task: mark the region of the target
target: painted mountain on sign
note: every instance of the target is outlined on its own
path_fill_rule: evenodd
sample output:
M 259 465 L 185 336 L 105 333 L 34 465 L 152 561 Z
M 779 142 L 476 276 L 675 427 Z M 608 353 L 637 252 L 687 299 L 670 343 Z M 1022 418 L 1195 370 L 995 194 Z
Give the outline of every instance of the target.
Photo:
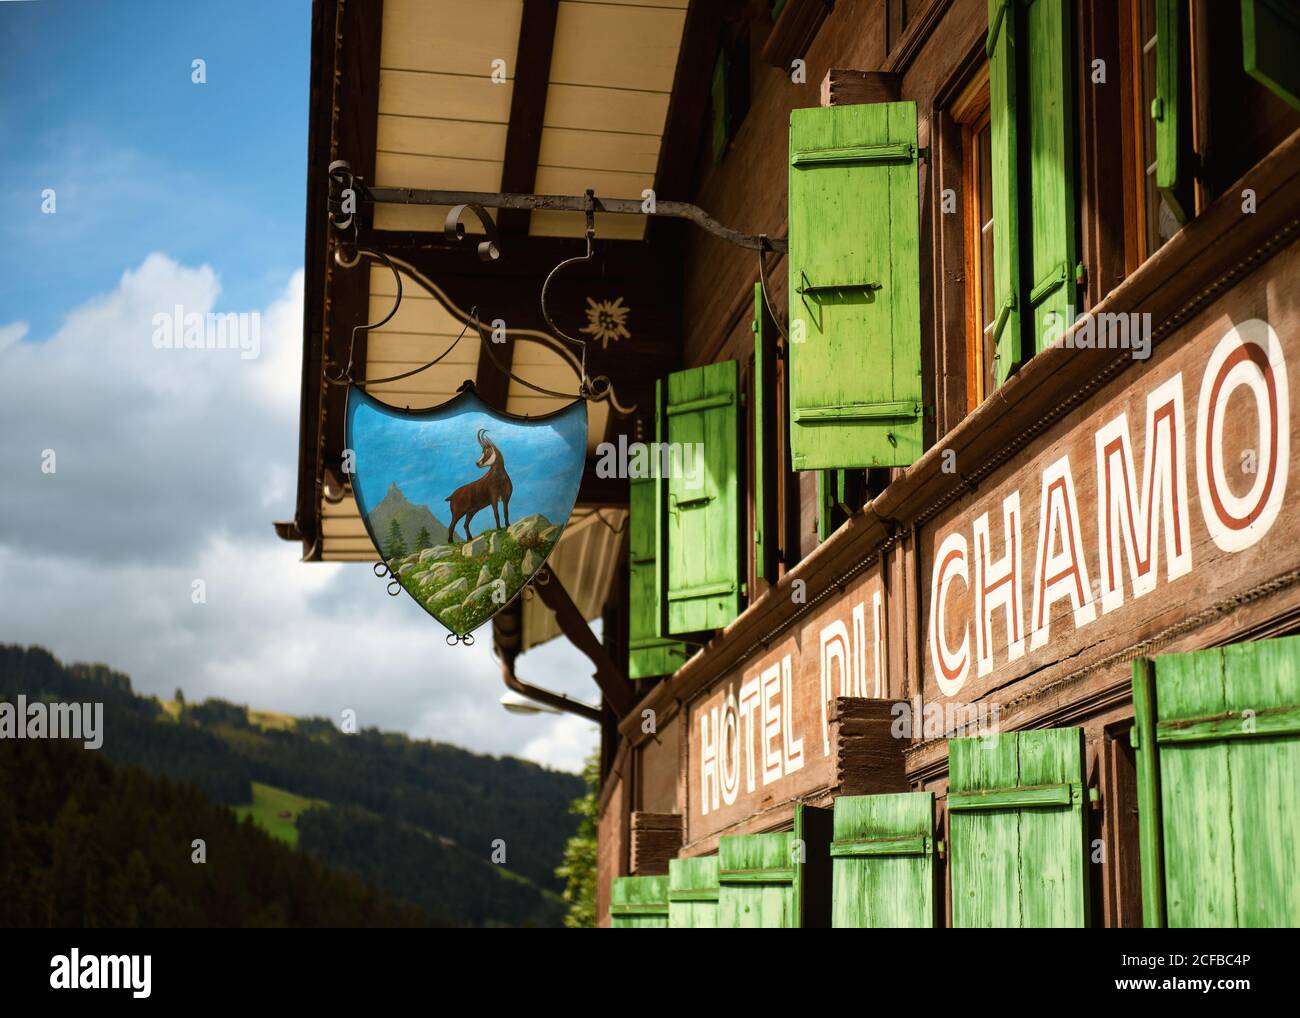
M 426 505 L 413 503 L 408 500 L 397 484 L 392 482 L 384 498 L 369 513 L 370 527 L 381 543 L 381 551 L 385 558 L 399 557 L 431 547 L 447 543 L 448 527 L 438 520 Z
M 506 527 L 485 531 L 460 544 L 449 543 L 385 559 L 402 586 L 424 607 L 456 632 L 469 632 L 486 621 L 503 605 L 509 602 L 545 561 L 558 539 L 561 529 L 542 514 L 533 514 Z

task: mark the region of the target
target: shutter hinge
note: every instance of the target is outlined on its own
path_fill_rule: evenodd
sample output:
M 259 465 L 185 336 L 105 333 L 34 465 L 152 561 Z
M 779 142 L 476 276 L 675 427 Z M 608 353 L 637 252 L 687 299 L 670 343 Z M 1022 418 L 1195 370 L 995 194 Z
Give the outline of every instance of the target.
M 1164 102 L 1162 97 L 1158 96 L 1152 99 L 1150 114 L 1153 121 L 1159 122 L 1163 121 L 1164 113 Z
M 1032 786 L 1016 786 L 1004 788 L 970 791 L 949 791 L 947 808 L 950 814 L 958 811 L 995 809 L 1018 809 L 1042 807 L 1067 807 L 1081 802 L 1082 790 L 1078 782 L 1065 782 L 1056 784 Z
M 1000 310 L 994 329 L 992 339 L 993 345 L 997 347 L 1010 314 L 1016 307 L 1016 297 L 1013 291 L 1007 298 Z M 995 360 L 999 359 L 1000 353 L 995 350 Z
M 1081 260 L 1075 267 L 1075 280 L 1077 285 L 1082 286 L 1086 285 L 1087 275 L 1087 267 Z

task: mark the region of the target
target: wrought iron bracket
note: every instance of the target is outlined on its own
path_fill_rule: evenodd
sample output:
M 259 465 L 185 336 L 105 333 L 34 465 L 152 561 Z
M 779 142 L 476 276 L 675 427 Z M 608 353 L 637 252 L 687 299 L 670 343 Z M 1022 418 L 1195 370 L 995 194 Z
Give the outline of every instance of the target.
M 650 195 L 644 199 L 602 198 L 589 191 L 582 195 L 549 195 L 529 193 L 479 192 L 369 186 L 354 175 L 347 161 L 337 160 L 329 165 L 329 204 L 332 226 L 341 231 L 355 230 L 353 216 L 343 213 L 344 189 L 348 190 L 356 203 L 414 205 L 451 206 L 456 216 L 448 216 L 448 233 L 458 229 L 457 238 L 464 236 L 458 217 L 465 207 L 471 208 L 484 224 L 490 242 L 495 243 L 495 225 L 481 211 L 487 209 L 506 209 L 580 212 L 586 216 L 589 230 L 594 212 L 683 219 L 733 245 L 758 251 L 767 250 L 783 253 L 788 250 L 787 240 L 743 233 L 723 225 L 698 206 L 687 202 L 660 200 Z M 484 245 L 480 244 L 479 255 L 487 260 L 497 256 L 484 253 Z

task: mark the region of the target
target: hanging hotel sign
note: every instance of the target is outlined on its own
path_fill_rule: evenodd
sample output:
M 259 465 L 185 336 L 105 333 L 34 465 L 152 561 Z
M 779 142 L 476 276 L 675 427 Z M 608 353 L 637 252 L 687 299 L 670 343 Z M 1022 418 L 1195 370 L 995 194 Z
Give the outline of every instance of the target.
M 1291 451 L 1295 425 L 1290 384 L 1299 358 L 1296 305 L 1279 281 L 1293 279 L 1300 249 L 1291 249 L 1268 274 L 1258 274 L 1157 349 L 1156 358 L 1125 373 L 1024 450 L 1011 469 L 927 525 L 923 547 L 924 696 L 970 702 L 1055 662 L 1082 662 L 1153 636 L 1194 614 L 1300 567 L 1296 498 L 1300 485 Z
M 354 455 L 353 488 L 363 522 L 392 579 L 390 590 L 404 591 L 450 631 L 449 643 L 465 637 L 510 602 L 543 564 L 558 541 L 574 507 L 585 462 L 588 411 L 582 398 L 555 413 L 529 419 L 492 410 L 468 387 L 450 401 L 428 410 L 406 411 L 383 404 L 354 386 L 350 389 L 347 410 L 347 445 Z

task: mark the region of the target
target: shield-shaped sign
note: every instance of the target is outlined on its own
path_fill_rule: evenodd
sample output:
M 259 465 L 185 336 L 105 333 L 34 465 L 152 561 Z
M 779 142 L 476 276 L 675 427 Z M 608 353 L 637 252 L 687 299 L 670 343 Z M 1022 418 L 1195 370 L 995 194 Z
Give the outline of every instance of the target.
M 553 551 L 573 510 L 584 466 L 587 435 L 587 408 L 583 399 L 543 417 L 519 417 L 496 411 L 483 402 L 469 385 L 450 401 L 430 409 L 410 412 L 383 404 L 354 386 L 349 389 L 345 438 L 354 455 L 353 489 L 366 530 L 394 579 L 430 614 L 460 638 L 482 625 L 513 599 Z

